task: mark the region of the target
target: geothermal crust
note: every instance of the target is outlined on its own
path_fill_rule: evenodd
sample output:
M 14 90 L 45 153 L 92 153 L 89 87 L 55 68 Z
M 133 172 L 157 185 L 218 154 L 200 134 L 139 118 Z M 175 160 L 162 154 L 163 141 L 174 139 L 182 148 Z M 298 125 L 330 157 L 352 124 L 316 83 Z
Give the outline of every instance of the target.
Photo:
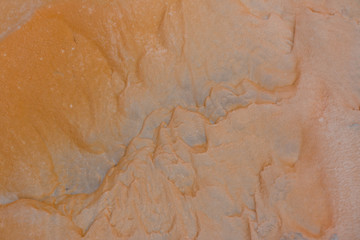
M 107 239 L 153 239 L 196 239 L 200 240 L 237 239 L 301 240 L 308 239 L 360 239 L 360 2 L 356 0 L 273 1 L 259 0 L 43 0 L 18 0 L 0 2 L 0 240 L 37 239 Z

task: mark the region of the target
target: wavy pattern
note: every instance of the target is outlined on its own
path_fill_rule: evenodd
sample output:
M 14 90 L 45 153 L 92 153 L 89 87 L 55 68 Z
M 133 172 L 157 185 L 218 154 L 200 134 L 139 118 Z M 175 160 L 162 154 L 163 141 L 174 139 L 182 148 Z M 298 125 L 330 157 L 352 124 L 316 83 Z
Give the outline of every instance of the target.
M 355 10 L 345 11 L 343 5 L 329 1 L 323 4 L 293 1 L 183 0 L 90 1 L 56 0 L 44 4 L 27 23 L 0 41 L 0 94 L 4 99 L 0 104 L 0 143 L 0 239 L 144 239 L 338 239 L 356 239 L 356 230 L 347 230 L 346 222 L 358 229 L 359 191 L 353 176 L 360 176 L 359 163 L 352 161 L 359 156 L 360 143 L 357 124 L 359 100 L 359 72 L 357 67 L 360 35 Z M 349 145 L 335 144 L 337 137 Z M 22 231 L 11 231 L 21 225 Z M 350 197 L 349 189 L 355 189 Z

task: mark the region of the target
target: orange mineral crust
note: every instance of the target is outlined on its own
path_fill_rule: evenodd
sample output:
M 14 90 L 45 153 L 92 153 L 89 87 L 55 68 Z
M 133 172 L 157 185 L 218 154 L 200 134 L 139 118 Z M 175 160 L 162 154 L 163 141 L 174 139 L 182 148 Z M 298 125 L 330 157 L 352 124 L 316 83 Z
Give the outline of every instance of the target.
M 0 7 L 0 240 L 44 239 L 105 240 L 191 240 L 247 240 L 353 240 L 360 239 L 360 2 L 356 0 L 272 0 L 2 0 Z

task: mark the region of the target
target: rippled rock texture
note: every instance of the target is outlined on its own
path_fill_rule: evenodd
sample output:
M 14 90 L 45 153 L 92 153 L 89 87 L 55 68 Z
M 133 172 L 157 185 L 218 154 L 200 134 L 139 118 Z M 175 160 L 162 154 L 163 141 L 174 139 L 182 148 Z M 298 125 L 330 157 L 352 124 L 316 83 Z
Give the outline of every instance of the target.
M 302 240 L 307 239 L 360 239 L 360 3 L 356 0 L 295 1 L 237 0 L 79 0 L 30 1 L 17 0 L 0 2 L 0 239 L 122 239 L 197 239 L 201 240 L 238 239 Z

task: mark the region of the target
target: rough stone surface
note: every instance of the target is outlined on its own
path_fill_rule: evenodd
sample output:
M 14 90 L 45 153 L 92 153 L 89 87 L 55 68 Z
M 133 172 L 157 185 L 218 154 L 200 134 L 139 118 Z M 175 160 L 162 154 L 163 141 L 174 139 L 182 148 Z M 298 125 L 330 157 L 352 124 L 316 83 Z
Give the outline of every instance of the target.
M 0 240 L 37 239 L 108 239 L 149 239 L 153 240 L 180 239 L 216 240 L 221 239 L 254 239 L 311 240 L 360 239 L 360 2 L 356 0 L 300 0 L 103 0 L 18 0 L 0 2 Z

